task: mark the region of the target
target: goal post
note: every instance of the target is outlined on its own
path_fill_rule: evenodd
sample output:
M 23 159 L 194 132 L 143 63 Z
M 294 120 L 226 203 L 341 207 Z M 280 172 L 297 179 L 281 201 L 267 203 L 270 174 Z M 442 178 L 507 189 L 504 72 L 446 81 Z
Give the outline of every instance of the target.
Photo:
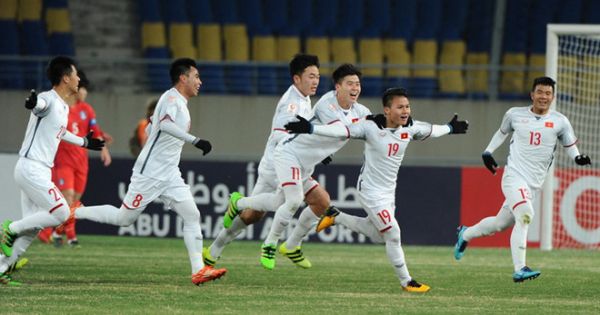
M 600 162 L 600 25 L 562 24 L 548 24 L 547 29 L 546 66 L 546 75 L 556 80 L 556 96 L 551 108 L 560 112 L 569 118 L 578 139 L 579 152 L 591 156 L 592 166 L 578 167 L 562 148 L 557 148 L 554 159 L 543 187 L 541 197 L 541 223 L 540 246 L 541 250 L 550 250 L 554 248 L 600 248 L 600 170 L 598 166 Z

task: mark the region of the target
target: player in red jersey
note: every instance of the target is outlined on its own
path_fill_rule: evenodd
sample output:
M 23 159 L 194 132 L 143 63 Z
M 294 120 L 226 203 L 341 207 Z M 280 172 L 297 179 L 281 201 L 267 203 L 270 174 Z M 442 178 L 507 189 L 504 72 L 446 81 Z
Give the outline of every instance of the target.
M 70 206 L 79 203 L 87 182 L 88 168 L 88 154 L 85 148 L 67 143 L 60 143 L 56 154 L 52 171 L 52 180 L 61 191 Z M 96 120 L 95 112 L 91 105 L 85 101 L 88 93 L 89 81 L 84 72 L 79 70 L 80 79 L 78 92 L 75 98 L 69 104 L 69 112 L 67 130 L 78 136 L 85 137 L 89 132 L 93 132 L 94 138 L 103 138 L 108 144 L 112 142 L 112 137 L 102 131 Z M 38 237 L 42 242 L 49 243 L 52 236 L 55 246 L 60 247 L 63 243 L 62 234 L 66 234 L 68 244 L 74 247 L 79 246 L 75 229 L 75 220 L 73 219 L 56 229 L 46 228 L 39 233 Z M 109 166 L 112 161 L 108 148 L 104 147 L 99 153 L 104 166 Z

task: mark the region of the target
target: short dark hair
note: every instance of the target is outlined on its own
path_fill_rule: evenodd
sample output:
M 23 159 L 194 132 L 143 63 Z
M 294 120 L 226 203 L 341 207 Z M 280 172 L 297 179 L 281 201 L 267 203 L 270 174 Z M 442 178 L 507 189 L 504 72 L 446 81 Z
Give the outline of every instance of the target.
M 533 92 L 535 89 L 537 85 L 541 85 L 548 86 L 552 87 L 553 93 L 555 90 L 555 85 L 556 83 L 552 78 L 544 76 L 545 77 L 538 77 L 534 79 L 531 91 Z
M 46 74 L 47 72 L 47 77 L 50 81 L 53 87 L 59 85 L 64 75 L 69 75 L 73 72 L 72 66 L 76 66 L 75 61 L 69 57 L 63 56 L 57 56 L 50 61 L 47 67 Z
M 177 84 L 179 80 L 179 76 L 183 74 L 187 74 L 190 70 L 191 67 L 198 69 L 196 62 L 192 59 L 188 58 L 180 58 L 173 61 L 170 68 L 170 78 L 173 85 Z
M 408 94 L 407 89 L 400 87 L 395 87 L 393 88 L 389 88 L 384 91 L 382 98 L 382 105 L 385 107 L 389 107 L 391 106 L 391 102 L 395 96 L 402 96 L 408 98 Z
M 357 75 L 360 79 L 362 75 L 362 74 L 354 65 L 347 63 L 345 63 L 336 68 L 332 74 L 333 83 L 336 84 L 341 83 L 344 77 L 351 75 Z
M 89 89 L 90 83 L 89 79 L 88 79 L 86 74 L 82 69 L 78 69 L 78 75 L 80 79 L 79 84 L 79 88 L 82 88 Z
M 301 75 L 307 67 L 312 66 L 320 67 L 319 60 L 316 55 L 304 54 L 300 53 L 295 55 L 293 59 L 290 61 L 289 66 L 290 76 L 292 77 L 295 75 Z

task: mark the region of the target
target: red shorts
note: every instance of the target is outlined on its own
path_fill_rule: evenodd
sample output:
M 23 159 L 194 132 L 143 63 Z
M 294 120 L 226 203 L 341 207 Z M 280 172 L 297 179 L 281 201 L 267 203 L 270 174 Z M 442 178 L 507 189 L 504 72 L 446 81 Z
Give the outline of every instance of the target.
M 56 166 L 52 168 L 52 179 L 56 186 L 62 191 L 72 189 L 79 194 L 83 194 L 87 181 L 87 170 L 83 170 L 75 168 L 68 166 Z

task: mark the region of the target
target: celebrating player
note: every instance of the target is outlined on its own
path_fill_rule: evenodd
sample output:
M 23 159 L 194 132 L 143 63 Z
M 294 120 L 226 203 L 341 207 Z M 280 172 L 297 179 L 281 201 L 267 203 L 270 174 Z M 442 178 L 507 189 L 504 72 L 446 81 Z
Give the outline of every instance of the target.
M 458 121 L 456 114 L 447 125 L 433 125 L 419 121 L 412 121 L 411 110 L 407 91 L 402 88 L 392 88 L 385 91 L 382 98 L 384 115 L 376 115 L 375 120 L 385 127 L 383 131 L 374 123 L 364 119 L 355 124 L 345 126 L 340 124 L 324 125 L 313 125 L 301 117 L 300 121 L 287 124 L 286 129 L 292 133 L 305 133 L 345 139 L 352 138 L 365 140 L 364 161 L 358 181 L 359 200 L 363 208 L 368 214 L 366 218 L 346 214 L 333 207 L 329 208 L 317 225 L 317 233 L 334 224 L 341 224 L 353 231 L 369 236 L 374 242 L 385 243 L 386 252 L 404 291 L 413 292 L 427 292 L 431 288 L 414 280 L 409 274 L 401 244 L 401 231 L 395 216 L 395 194 L 398 170 L 401 165 L 405 152 L 411 140 L 424 140 L 430 137 L 438 137 L 448 134 L 458 134 L 466 132 L 469 124 L 465 121 Z
M 197 96 L 202 83 L 200 79 L 196 64 L 192 59 L 183 58 L 175 60 L 171 65 L 170 75 L 173 86 L 161 96 L 151 120 L 148 142 L 143 148 L 134 165 L 129 187 L 120 208 L 109 205 L 76 208 L 74 212 L 75 218 L 122 226 L 132 225 L 149 203 L 158 198 L 162 200 L 183 218 L 184 243 L 188 251 L 192 272 L 191 281 L 197 285 L 220 278 L 226 273 L 226 269 L 215 269 L 210 266 L 205 266 L 202 259 L 203 237 L 199 222 L 200 214 L 188 185 L 184 184 L 179 167 L 182 148 L 185 142 L 190 143 L 207 154 L 211 151 L 212 147 L 209 141 L 203 140 L 188 133 L 190 126 L 190 115 L 187 106 L 189 98 Z
M 60 143 L 56 155 L 52 172 L 53 181 L 61 191 L 70 207 L 79 203 L 86 186 L 88 171 L 88 155 L 86 149 L 67 143 Z M 76 100 L 69 102 L 69 114 L 67 130 L 78 136 L 84 136 L 91 131 L 95 137 L 105 140 L 107 145 L 112 142 L 112 137 L 103 131 L 97 123 L 95 111 L 89 103 L 85 102 L 88 94 L 89 82 L 84 72 L 79 68 L 78 73 L 80 80 Z M 47 228 L 38 233 L 38 238 L 47 244 L 52 236 L 55 246 L 59 247 L 63 244 L 62 234 L 65 233 L 70 247 L 79 247 L 79 242 L 76 235 L 75 220 L 70 220 L 57 229 Z M 104 166 L 110 166 L 112 159 L 106 145 L 99 153 Z
M 485 166 L 495 175 L 498 166 L 491 154 L 505 141 L 511 131 L 513 133 L 510 143 L 508 159 L 502 179 L 502 189 L 505 200 L 496 216 L 485 218 L 472 227 L 458 226 L 458 238 L 454 250 L 455 259 L 460 260 L 463 256 L 468 243 L 472 239 L 493 234 L 514 225 L 510 240 L 511 253 L 514 266 L 513 281 L 518 282 L 537 278 L 542 272 L 528 268 L 526 264 L 527 232 L 534 215 L 532 200 L 541 187 L 553 159 L 557 142 L 561 143 L 566 149 L 569 156 L 579 165 L 591 164 L 590 158 L 579 153 L 576 145 L 577 141 L 570 122 L 562 113 L 549 109 L 555 94 L 555 81 L 547 76 L 534 79 L 531 94 L 532 106 L 511 108 L 505 114 L 499 129 L 494 135 L 482 155 Z
M 12 222 L 6 219 L 2 224 L 1 233 L 0 248 L 3 254 L 0 258 L 0 283 L 14 285 L 19 283 L 10 278 L 9 269 L 27 249 L 39 231 L 44 228 L 58 226 L 69 218 L 69 207 L 65 198 L 51 180 L 51 171 L 58 145 L 61 140 L 93 150 L 100 150 L 104 145 L 104 141 L 92 137 L 91 132 L 85 137 L 78 137 L 67 130 L 67 125 L 69 109 L 66 100 L 78 91 L 79 79 L 75 63 L 70 57 L 58 56 L 51 60 L 47 69 L 47 76 L 54 88 L 38 95 L 32 90 L 30 97 L 25 102 L 25 107 L 32 111 L 30 117 L 15 169 L 15 180 L 21 191 L 21 200 L 23 219 Z
M 273 156 L 274 149 L 279 145 L 281 141 L 287 138 L 288 134 L 283 127 L 287 122 L 294 120 L 296 115 L 309 118 L 311 114 L 311 105 L 310 96 L 315 94 L 320 78 L 318 56 L 297 53 L 288 65 L 293 83 L 279 100 L 272 120 L 271 133 L 268 139 L 263 156 L 258 167 L 258 179 L 250 196 L 255 196 L 266 193 L 275 193 L 278 185 L 274 167 Z M 204 263 L 208 265 L 214 265 L 221 255 L 224 248 L 248 226 L 263 218 L 266 210 L 274 211 L 277 206 L 271 206 L 274 198 L 267 198 L 259 199 L 255 205 L 258 211 L 245 206 L 243 201 L 237 201 L 242 198 L 241 194 L 233 192 L 230 203 L 238 205 L 234 208 L 230 207 L 224 217 L 224 227 L 209 248 L 203 251 Z M 309 207 L 316 211 L 323 212 L 329 204 L 329 194 L 310 177 L 304 183 L 305 199 Z M 311 262 L 305 258 L 299 246 L 287 251 L 286 255 L 298 266 L 302 268 L 311 268 Z M 260 202 L 267 204 L 261 206 Z

